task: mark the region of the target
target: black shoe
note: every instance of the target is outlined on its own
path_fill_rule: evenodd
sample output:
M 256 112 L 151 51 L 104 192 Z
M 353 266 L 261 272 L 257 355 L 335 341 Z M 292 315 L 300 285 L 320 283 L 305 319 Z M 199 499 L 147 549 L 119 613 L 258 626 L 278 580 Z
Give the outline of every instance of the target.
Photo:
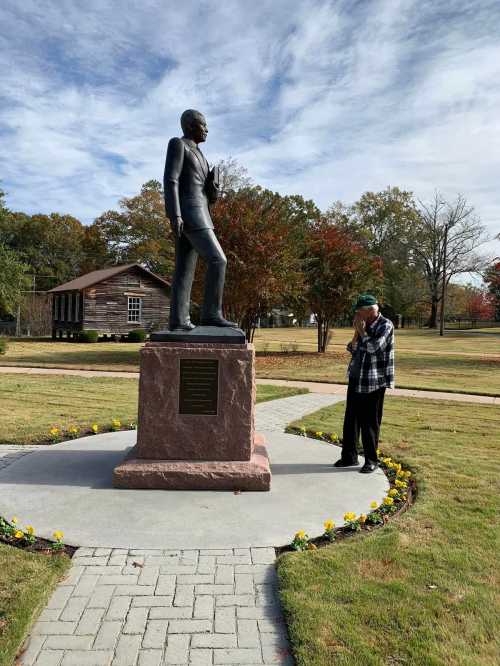
M 359 471 L 361 473 L 370 473 L 375 471 L 378 467 L 378 463 L 377 463 L 370 461 L 365 461 L 364 465 L 363 465 Z
M 190 331 L 197 327 L 189 321 L 186 322 L 182 324 L 172 325 L 170 325 L 169 330 L 173 332 L 182 331 Z
M 333 466 L 338 468 L 342 468 L 354 466 L 356 466 L 360 463 L 358 461 L 352 462 L 342 461 L 344 460 L 340 459 L 334 463 Z
M 201 326 L 205 326 L 230 327 L 237 328 L 237 323 L 229 321 L 221 317 L 220 318 L 206 319 L 201 321 Z

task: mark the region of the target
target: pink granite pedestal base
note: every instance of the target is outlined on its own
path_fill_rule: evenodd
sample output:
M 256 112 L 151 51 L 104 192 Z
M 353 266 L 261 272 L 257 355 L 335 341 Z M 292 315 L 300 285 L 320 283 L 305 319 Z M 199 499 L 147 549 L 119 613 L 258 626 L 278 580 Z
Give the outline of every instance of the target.
M 262 437 L 257 435 L 253 453 L 249 461 L 183 461 L 139 459 L 135 457 L 136 447 L 132 449 L 128 457 L 113 471 L 113 486 L 117 488 L 179 490 L 201 490 L 248 491 L 269 491 L 271 478 L 269 461 Z
M 263 438 L 255 433 L 255 351 L 252 344 L 173 342 L 148 342 L 141 351 L 138 427 L 137 444 L 113 473 L 113 486 L 117 488 L 183 490 L 228 490 L 269 491 L 271 481 L 270 465 Z

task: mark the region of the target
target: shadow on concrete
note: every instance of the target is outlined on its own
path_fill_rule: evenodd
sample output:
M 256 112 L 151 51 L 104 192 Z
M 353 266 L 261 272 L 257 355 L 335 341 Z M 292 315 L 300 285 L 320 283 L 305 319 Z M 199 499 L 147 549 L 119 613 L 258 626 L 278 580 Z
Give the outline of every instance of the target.
M 34 452 L 15 461 L 0 472 L 0 485 L 5 484 L 68 486 L 77 486 L 96 489 L 112 488 L 112 476 L 113 470 L 123 459 L 132 446 L 122 450 L 97 450 L 83 451 L 46 450 L 42 453 Z

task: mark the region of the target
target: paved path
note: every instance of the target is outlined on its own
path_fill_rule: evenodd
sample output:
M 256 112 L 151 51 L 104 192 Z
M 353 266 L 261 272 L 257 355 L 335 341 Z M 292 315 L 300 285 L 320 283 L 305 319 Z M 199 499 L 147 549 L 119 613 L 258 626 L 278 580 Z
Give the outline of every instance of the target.
M 387 392 L 388 395 L 465 402 L 500 405 L 500 397 L 485 396 L 472 394 L 396 388 Z M 88 377 L 99 376 L 109 377 L 138 378 L 139 372 L 102 371 L 94 370 L 84 370 L 57 368 L 44 368 L 9 366 L 0 366 L 0 373 L 15 374 L 41 374 L 68 375 Z M 319 382 L 314 382 L 294 380 L 285 380 L 261 378 L 257 380 L 257 384 L 288 386 L 306 388 L 313 393 L 322 393 L 338 395 L 346 395 L 347 385 Z
M 206 550 L 135 550 L 80 548 L 75 555 L 69 576 L 59 585 L 34 627 L 26 650 L 21 659 L 22 666 L 155 666 L 175 664 L 202 666 L 229 664 L 293 665 L 276 589 L 275 553 L 273 548 Z
M 20 662 L 23 666 L 164 666 L 172 664 L 197 666 L 240 665 L 293 666 L 277 592 L 274 548 L 266 545 L 268 531 L 272 533 L 276 514 L 281 508 L 294 524 L 294 530 L 311 527 L 318 534 L 323 518 L 321 502 L 326 500 L 325 510 L 340 524 L 337 511 L 364 509 L 353 505 L 359 492 L 368 503 L 368 498 L 380 500 L 387 490 L 387 481 L 380 470 L 367 477 L 352 470 L 334 470 L 330 465 L 340 450 L 313 440 L 283 434 L 283 429 L 288 422 L 310 412 L 342 400 L 341 396 L 306 394 L 257 405 L 257 426 L 268 438 L 275 477 L 271 493 L 197 493 L 198 501 L 216 501 L 220 522 L 212 522 L 191 505 L 191 516 L 180 516 L 186 531 L 183 547 L 171 547 L 171 533 L 143 515 L 148 491 L 130 491 L 140 515 L 136 518 L 128 511 L 118 510 L 119 529 L 122 533 L 134 522 L 154 527 L 163 542 L 163 548 L 145 548 L 81 547 L 74 556 L 70 573 L 57 588 L 33 629 Z M 192 548 L 196 532 L 206 524 L 216 534 L 229 519 L 220 502 L 259 501 L 263 502 L 262 513 L 257 516 L 259 543 L 250 547 Z M 3 458 L 10 460 L 0 471 L 0 514 L 9 484 L 30 460 L 35 463 L 33 473 L 42 474 L 43 451 L 34 452 L 5 446 Z M 83 488 L 77 489 L 79 513 L 72 518 L 102 527 L 104 534 L 115 526 L 106 518 L 106 510 L 116 502 L 98 501 L 100 516 L 89 518 L 89 506 Z M 177 515 L 173 500 L 189 499 L 188 494 L 152 491 L 155 505 L 170 496 L 165 514 Z M 55 483 L 54 494 L 59 505 L 64 505 L 65 482 L 51 464 L 46 483 Z M 110 439 L 124 434 L 134 438 L 134 431 L 82 438 L 87 457 L 90 446 L 102 437 Z M 291 469 L 289 458 L 292 451 L 302 452 L 310 468 Z M 247 506 L 231 528 L 236 543 L 238 525 L 250 521 L 255 507 Z M 43 483 L 36 491 L 37 501 L 28 502 L 32 516 L 37 504 L 43 506 L 42 515 L 51 509 L 43 498 Z M 280 438 L 286 438 L 288 466 L 275 462 Z M 288 496 L 280 496 L 276 488 L 280 477 L 291 476 Z M 46 452 L 59 448 L 66 460 L 75 441 L 44 448 Z M 302 523 L 300 511 L 308 505 L 314 517 L 314 526 Z M 71 479 L 78 473 L 79 465 L 69 459 Z M 325 461 L 317 478 L 317 456 Z M 152 529 L 142 528 L 144 542 Z M 205 535 L 207 543 L 220 537 Z M 98 488 L 89 487 L 91 495 L 99 492 Z M 114 491 L 118 498 L 128 491 Z M 350 505 L 340 506 L 351 497 Z M 272 508 L 273 494 L 278 501 Z

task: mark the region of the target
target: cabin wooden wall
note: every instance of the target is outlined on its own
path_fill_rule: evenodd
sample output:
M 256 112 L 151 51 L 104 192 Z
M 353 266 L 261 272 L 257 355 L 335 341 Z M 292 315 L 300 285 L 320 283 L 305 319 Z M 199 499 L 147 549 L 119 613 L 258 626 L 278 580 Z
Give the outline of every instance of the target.
M 144 329 L 149 331 L 168 327 L 169 309 L 169 299 L 166 288 L 148 275 L 136 268 L 132 268 L 128 271 L 121 273 L 84 290 L 83 299 L 83 330 L 96 330 L 103 334 L 125 334 L 134 329 Z M 142 298 L 142 314 L 141 321 L 136 323 L 128 322 L 128 296 L 136 296 Z

